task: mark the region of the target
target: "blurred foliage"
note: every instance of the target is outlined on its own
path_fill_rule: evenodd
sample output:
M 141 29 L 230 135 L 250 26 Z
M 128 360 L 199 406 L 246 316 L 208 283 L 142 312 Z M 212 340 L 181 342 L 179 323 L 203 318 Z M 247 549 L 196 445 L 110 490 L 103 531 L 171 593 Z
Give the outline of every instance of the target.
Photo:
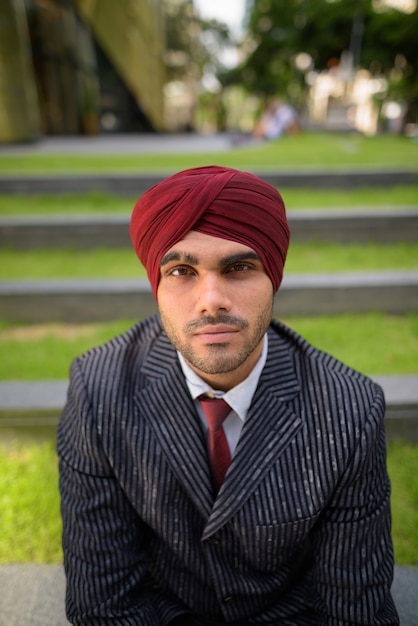
M 171 0 L 164 3 L 165 30 L 166 46 L 166 68 L 168 81 L 187 80 L 192 76 L 196 78 L 201 78 L 205 65 L 209 65 L 219 66 L 218 56 L 219 48 L 224 44 L 230 41 L 228 26 L 216 20 L 208 20 L 200 19 L 194 9 L 192 0 Z
M 249 56 L 242 65 L 227 73 L 223 78 L 225 84 L 233 82 L 245 85 L 248 91 L 265 97 L 279 94 L 285 95 L 296 104 L 302 102 L 307 88 L 303 71 L 299 70 L 295 62 L 298 54 L 305 53 L 312 58 L 312 70 L 321 71 L 337 65 L 343 52 L 350 51 L 353 58 L 354 66 L 369 70 L 372 76 L 385 76 L 389 82 L 388 96 L 402 99 L 408 104 L 407 121 L 416 122 L 418 113 L 418 54 L 416 45 L 418 28 L 418 9 L 408 13 L 397 10 L 382 0 L 317 0 L 311 3 L 304 0 L 253 0 L 248 16 Z
M 187 86 L 198 97 L 194 104 L 190 103 L 190 118 L 183 130 L 194 130 L 197 123 L 196 114 L 198 109 L 202 115 L 206 110 L 215 111 L 217 115 L 216 127 L 220 130 L 225 128 L 225 113 L 220 92 L 221 85 L 215 76 L 223 70 L 222 54 L 219 52 L 232 44 L 231 35 L 227 25 L 215 19 L 202 19 L 196 11 L 192 0 L 166 0 L 164 4 L 166 51 L 165 60 L 167 83 L 176 89 L 176 84 L 181 90 L 180 83 Z M 208 84 L 207 74 L 210 78 Z

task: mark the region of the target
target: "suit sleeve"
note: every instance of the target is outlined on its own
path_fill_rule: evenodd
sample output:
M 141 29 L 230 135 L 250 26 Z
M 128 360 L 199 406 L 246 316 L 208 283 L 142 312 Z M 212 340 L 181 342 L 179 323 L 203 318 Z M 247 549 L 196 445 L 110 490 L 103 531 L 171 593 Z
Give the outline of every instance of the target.
M 315 560 L 314 577 L 318 611 L 325 616 L 324 626 L 353 626 L 364 625 L 394 626 L 400 623 L 390 592 L 393 575 L 393 553 L 391 535 L 390 486 L 386 468 L 386 447 L 383 421 L 385 410 L 383 391 L 376 385 L 376 394 L 362 431 L 359 435 L 353 454 L 334 495 L 326 510 L 314 536 L 314 553 L 318 556 Z
M 147 579 L 146 530 L 141 523 L 116 480 L 103 450 L 79 363 L 75 361 L 72 367 L 68 397 L 58 429 L 58 445 L 64 560 L 67 581 L 66 602 L 67 618 L 75 625 L 91 626 L 111 624 L 116 626 L 157 626 L 160 622 L 152 604 L 152 592 Z

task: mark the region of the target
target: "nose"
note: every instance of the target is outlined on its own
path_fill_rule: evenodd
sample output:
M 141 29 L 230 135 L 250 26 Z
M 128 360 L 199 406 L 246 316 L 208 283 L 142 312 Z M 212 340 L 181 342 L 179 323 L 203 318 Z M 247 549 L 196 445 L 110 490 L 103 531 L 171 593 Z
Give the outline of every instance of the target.
M 200 276 L 197 286 L 196 301 L 197 313 L 215 316 L 220 311 L 229 311 L 231 308 L 231 301 L 228 288 L 221 276 L 209 273 L 204 276 Z

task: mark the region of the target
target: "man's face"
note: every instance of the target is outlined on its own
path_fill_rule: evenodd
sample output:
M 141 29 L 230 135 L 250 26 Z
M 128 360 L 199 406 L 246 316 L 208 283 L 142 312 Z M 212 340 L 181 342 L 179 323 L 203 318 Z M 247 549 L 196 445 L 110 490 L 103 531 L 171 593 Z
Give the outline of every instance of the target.
M 263 338 L 272 317 L 273 293 L 272 284 L 257 254 L 246 245 L 214 237 L 191 230 L 163 256 L 161 263 L 161 276 L 157 294 L 159 310 L 164 328 L 173 345 L 178 349 L 196 373 L 214 388 L 228 390 L 246 378 L 261 355 Z

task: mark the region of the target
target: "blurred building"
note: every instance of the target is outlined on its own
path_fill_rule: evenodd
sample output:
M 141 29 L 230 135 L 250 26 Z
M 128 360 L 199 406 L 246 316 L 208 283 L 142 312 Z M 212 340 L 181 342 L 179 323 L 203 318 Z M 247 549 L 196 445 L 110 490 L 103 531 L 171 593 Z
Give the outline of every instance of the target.
M 125 0 L 119 3 L 112 0 L 3 0 L 0 4 L 0 142 L 30 141 L 41 135 L 89 134 L 100 132 L 159 131 L 164 129 L 165 38 L 163 0 Z

